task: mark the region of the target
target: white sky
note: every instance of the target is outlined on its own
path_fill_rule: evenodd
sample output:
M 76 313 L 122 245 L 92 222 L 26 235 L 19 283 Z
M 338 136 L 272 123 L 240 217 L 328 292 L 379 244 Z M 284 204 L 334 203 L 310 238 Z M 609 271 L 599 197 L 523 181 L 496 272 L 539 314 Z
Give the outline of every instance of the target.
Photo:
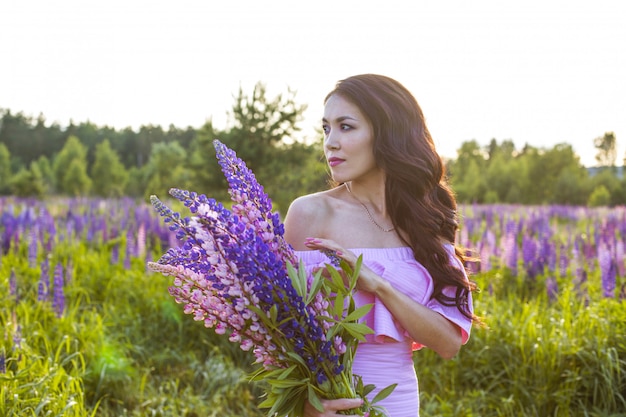
M 585 165 L 595 165 L 593 139 L 611 130 L 617 135 L 619 166 L 626 152 L 626 1 L 497 0 L 385 1 L 354 0 L 271 1 L 251 0 L 235 1 L 186 0 L 174 1 L 112 0 L 95 2 L 90 0 L 8 0 L 0 3 L 0 107 L 32 116 L 40 115 L 65 127 L 71 119 L 120 128 L 152 124 L 200 127 L 209 117 L 222 129 L 240 84 L 249 93 L 257 81 L 265 82 L 271 97 L 290 87 L 297 91 L 296 102 L 309 105 L 300 138 L 313 136 L 323 112 L 322 100 L 337 80 L 359 73 L 380 73 L 396 78 L 414 93 L 424 112 L 441 155 L 453 157 L 462 142 L 474 139 L 484 146 L 492 139 L 513 139 L 519 149 L 525 144 L 550 148 L 557 143 L 571 143 Z

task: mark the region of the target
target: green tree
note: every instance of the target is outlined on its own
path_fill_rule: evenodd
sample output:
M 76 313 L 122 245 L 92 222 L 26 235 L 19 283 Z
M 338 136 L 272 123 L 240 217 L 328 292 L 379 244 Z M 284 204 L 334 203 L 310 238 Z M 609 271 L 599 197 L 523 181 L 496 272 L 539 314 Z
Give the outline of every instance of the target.
M 63 191 L 71 196 L 83 196 L 89 193 L 92 183 L 91 179 L 87 176 L 86 161 L 76 158 L 72 159 L 63 177 L 61 185 Z
M 5 194 L 9 192 L 9 183 L 11 179 L 12 174 L 11 167 L 11 156 L 9 151 L 7 147 L 2 143 L 0 143 L 0 195 Z
M 589 198 L 588 202 L 588 206 L 592 207 L 609 206 L 611 198 L 609 190 L 602 184 L 594 189 Z
M 112 149 L 108 140 L 104 140 L 101 144 L 96 145 L 95 160 L 91 170 L 91 177 L 93 181 L 93 188 L 94 194 L 105 197 L 119 197 L 124 195 L 126 184 L 128 180 L 128 174 L 117 153 Z
M 218 164 L 215 157 L 215 151 L 213 145 L 213 140 L 218 139 L 223 140 L 223 136 L 221 132 L 214 128 L 212 120 L 208 120 L 197 132 L 190 146 L 191 155 L 189 159 L 189 164 L 191 171 L 192 188 L 202 193 L 213 196 L 215 198 L 222 199 L 227 197 L 225 190 L 226 184 Z
M 301 119 L 306 106 L 295 104 L 295 91 L 289 90 L 286 98 L 281 94 L 272 99 L 268 99 L 265 85 L 259 81 L 255 86 L 251 96 L 247 96 L 240 87 L 231 115 L 234 123 L 223 139 L 224 143 L 236 151 L 239 157 L 246 161 L 249 168 L 256 172 L 268 162 L 275 157 L 275 147 L 284 142 L 288 137 L 293 142 L 293 135 L 301 129 L 296 125 Z
M 144 192 L 144 197 L 148 198 L 150 195 L 154 194 L 162 198 L 167 196 L 170 188 L 188 188 L 191 181 L 191 174 L 186 165 L 187 153 L 177 142 L 167 143 L 163 142 L 154 144 L 148 163 L 145 168 L 144 174 L 147 186 Z
M 292 170 L 291 175 L 287 175 L 287 170 L 308 165 L 310 157 L 314 166 L 319 154 L 319 148 L 300 144 L 294 140 L 294 134 L 300 130 L 297 124 L 301 119 L 306 106 L 295 104 L 295 92 L 289 90 L 286 96 L 280 95 L 273 98 L 268 97 L 265 85 L 259 82 L 255 86 L 250 97 L 240 88 L 229 116 L 230 126 L 223 131 L 217 130 L 210 120 L 199 130 L 191 145 L 190 165 L 193 170 L 193 182 L 194 186 L 218 199 L 227 197 L 225 180 L 215 159 L 215 152 L 211 143 L 216 138 L 235 151 L 238 155 L 255 174 L 256 178 L 264 187 L 277 206 L 285 208 L 288 198 L 303 192 L 304 182 L 286 176 L 296 175 L 296 171 Z
M 45 156 L 41 155 L 38 159 L 31 164 L 31 170 L 39 172 L 43 183 L 44 189 L 44 194 L 51 194 L 54 190 L 54 175 L 53 171 L 52 166 L 49 159 Z
M 10 184 L 10 190 L 13 195 L 21 197 L 33 197 L 42 198 L 45 193 L 45 185 L 40 171 L 35 163 L 31 163 L 30 169 L 24 168 L 20 169 L 12 178 Z
M 486 190 L 484 174 L 487 166 L 487 156 L 476 140 L 471 140 L 463 143 L 457 151 L 457 158 L 453 161 L 449 161 L 447 168 L 450 178 L 450 182 L 460 202 L 483 202 L 484 197 Z
M 588 175 L 586 170 L 582 170 L 571 167 L 567 167 L 561 171 L 553 186 L 553 203 L 567 205 L 585 205 L 588 201 L 590 185 Z
M 624 192 L 621 181 L 616 176 L 612 170 L 605 169 L 600 171 L 590 179 L 592 190 L 596 190 L 602 187 L 607 190 L 611 199 L 606 205 L 611 205 L 624 204 L 623 197 Z
M 264 166 L 262 172 L 267 179 L 272 178 L 264 183 L 265 190 L 274 203 L 274 209 L 285 214 L 290 203 L 298 196 L 315 192 L 328 188 L 329 177 L 325 160 L 322 153 L 322 139 L 316 143 L 308 145 L 298 142 L 280 147 L 276 151 L 276 156 L 273 161 Z
M 575 171 L 584 169 L 578 157 L 570 144 L 561 143 L 548 150 L 534 148 L 527 146 L 521 156 L 528 164 L 527 172 L 528 180 L 526 184 L 526 189 L 522 192 L 526 199 L 520 203 L 531 204 L 547 204 L 553 202 L 555 185 L 563 170 L 569 169 Z
M 463 171 L 454 170 L 454 174 L 451 178 L 451 184 L 459 202 L 470 203 L 483 203 L 488 188 L 485 180 L 484 171 L 477 160 L 469 160 L 466 169 Z
M 74 195 L 74 192 L 78 189 L 84 189 L 84 185 L 75 186 L 71 186 L 69 181 L 65 178 L 68 176 L 69 169 L 73 162 L 78 161 L 73 166 L 72 178 L 81 181 L 81 183 L 86 183 L 83 177 L 89 179 L 87 175 L 87 149 L 76 136 L 69 136 L 65 144 L 54 160 L 53 169 L 55 185 L 58 192 Z M 75 171 L 82 168 L 83 172 Z
M 606 132 L 603 136 L 594 138 L 594 145 L 597 149 L 596 160 L 600 166 L 612 167 L 615 166 L 615 162 L 617 157 L 616 142 L 616 135 L 612 132 Z

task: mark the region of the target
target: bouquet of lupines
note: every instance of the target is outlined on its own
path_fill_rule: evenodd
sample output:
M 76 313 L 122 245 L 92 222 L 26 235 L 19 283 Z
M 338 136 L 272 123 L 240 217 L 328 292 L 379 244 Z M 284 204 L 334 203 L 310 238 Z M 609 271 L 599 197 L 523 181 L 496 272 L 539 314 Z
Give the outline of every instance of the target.
M 320 272 L 308 275 L 283 237 L 284 227 L 277 213 L 272 212 L 272 202 L 245 163 L 229 148 L 215 139 L 214 144 L 219 163 L 228 182 L 233 205 L 230 211 L 216 200 L 184 190 L 172 189 L 169 193 L 189 208 L 193 216 L 184 218 L 164 205 L 155 195 L 151 197 L 152 204 L 183 243 L 178 247 L 172 247 L 155 263 L 148 263 L 149 269 L 174 278 L 170 293 L 177 302 L 184 305 L 184 311 L 214 330 L 218 334 L 224 334 L 244 350 L 252 350 L 259 368 L 251 375 L 253 380 L 266 382 L 269 388 L 265 400 L 258 406 L 268 410 L 270 416 L 302 416 L 306 400 L 322 412 L 321 398 L 364 398 L 363 406 L 349 414 L 384 416 L 383 409 L 374 404 L 389 395 L 395 386 L 386 387 L 370 403 L 365 396 L 375 388 L 371 385 L 364 386 L 360 377 L 352 374 L 351 368 L 357 345 L 371 329 L 358 321 L 370 310 L 371 304 L 356 308 L 352 296 L 359 272 L 361 258 L 354 269 L 328 252 L 327 278 Z M 347 280 L 347 285 L 336 268 L 342 269 Z

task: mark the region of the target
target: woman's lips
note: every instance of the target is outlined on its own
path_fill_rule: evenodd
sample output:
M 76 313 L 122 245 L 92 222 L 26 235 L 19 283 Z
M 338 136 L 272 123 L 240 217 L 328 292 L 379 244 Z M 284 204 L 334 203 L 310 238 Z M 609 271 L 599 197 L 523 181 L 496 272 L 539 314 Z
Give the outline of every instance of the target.
M 328 163 L 330 167 L 334 167 L 344 162 L 345 161 L 344 159 L 336 158 L 330 158 L 328 161 Z

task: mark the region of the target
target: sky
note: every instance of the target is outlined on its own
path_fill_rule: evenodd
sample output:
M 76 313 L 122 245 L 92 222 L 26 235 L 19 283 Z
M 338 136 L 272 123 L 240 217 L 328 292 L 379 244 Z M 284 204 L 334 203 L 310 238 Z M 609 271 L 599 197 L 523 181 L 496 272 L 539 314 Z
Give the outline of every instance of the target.
M 462 142 L 475 140 L 484 147 L 492 140 L 513 140 L 518 150 L 526 144 L 546 149 L 560 143 L 571 144 L 585 166 L 596 165 L 593 140 L 607 132 L 616 133 L 618 166 L 626 155 L 626 1 L 535 0 L 513 1 L 489 0 L 388 0 L 384 1 L 356 0 L 241 0 L 220 1 L 198 0 L 113 0 L 95 2 L 90 0 L 24 0 L 0 2 L 0 108 L 35 117 L 43 114 L 47 122 L 64 126 L 89 120 L 99 126 L 136 129 L 145 124 L 201 127 L 207 120 L 224 129 L 238 89 L 250 94 L 258 81 L 265 84 L 270 98 L 294 89 L 296 103 L 308 105 L 297 140 L 315 139 L 323 111 L 323 99 L 338 80 L 360 73 L 380 73 L 399 80 L 414 94 L 426 117 L 427 123 L 441 156 L 454 158 Z

